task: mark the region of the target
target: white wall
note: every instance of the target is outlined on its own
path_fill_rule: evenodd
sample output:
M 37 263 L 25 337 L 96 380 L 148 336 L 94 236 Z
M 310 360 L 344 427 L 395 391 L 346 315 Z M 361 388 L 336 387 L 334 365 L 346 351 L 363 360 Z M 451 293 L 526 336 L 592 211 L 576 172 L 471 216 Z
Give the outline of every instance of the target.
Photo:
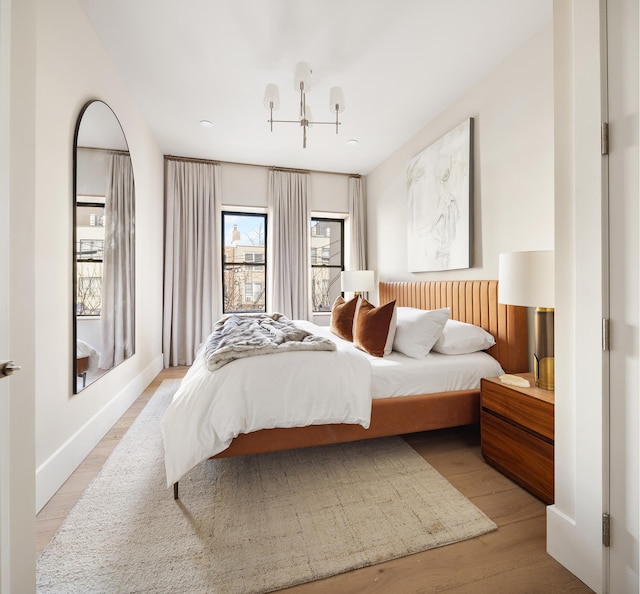
M 261 208 L 267 208 L 268 176 L 269 168 L 250 165 L 221 163 L 221 191 L 223 206 L 227 207 L 238 206 Z M 311 172 L 310 177 L 310 190 L 311 210 L 317 212 L 348 213 L 348 176 L 340 174 Z
M 221 192 L 223 208 L 238 206 L 260 208 L 266 209 L 267 205 L 268 173 L 268 168 L 245 165 L 223 164 L 220 170 Z
M 496 279 L 498 272 L 498 256 L 500 252 L 554 248 L 553 126 L 553 76 L 552 29 L 551 24 L 522 46 L 481 82 L 457 100 L 367 176 L 369 267 L 377 270 L 380 280 L 479 279 Z M 471 269 L 436 273 L 408 273 L 407 268 L 407 210 L 406 165 L 411 158 L 468 117 L 474 117 L 474 136 L 473 249 Z
M 41 507 L 162 367 L 161 352 L 163 230 L 163 162 L 162 155 L 111 62 L 104 51 L 77 0 L 40 1 L 38 3 L 36 121 L 36 300 L 34 312 L 36 320 L 36 454 L 37 478 L 36 508 Z M 71 382 L 72 330 L 72 149 L 75 124 L 81 108 L 89 99 L 101 99 L 111 107 L 119 119 L 130 147 L 136 188 L 136 354 L 76 396 L 72 396 Z

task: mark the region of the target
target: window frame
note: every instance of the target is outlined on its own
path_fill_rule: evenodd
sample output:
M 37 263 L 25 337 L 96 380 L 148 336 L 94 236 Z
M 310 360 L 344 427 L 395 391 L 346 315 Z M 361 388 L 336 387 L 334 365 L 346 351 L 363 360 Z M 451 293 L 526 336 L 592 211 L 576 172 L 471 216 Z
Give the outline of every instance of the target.
M 268 216 L 266 212 L 261 212 L 223 209 L 220 216 L 221 230 L 221 261 L 222 281 L 221 286 L 222 310 L 223 314 L 242 313 L 266 313 L 268 296 L 267 289 L 267 276 L 268 272 L 267 267 L 268 258 L 267 254 L 268 246 Z M 264 257 L 262 262 L 246 262 L 245 260 L 230 262 L 226 262 L 225 243 L 225 216 L 255 217 L 260 218 L 264 221 Z M 264 309 L 240 310 L 227 310 L 225 303 L 225 291 L 226 287 L 225 276 L 225 268 L 229 264 L 240 267 L 253 268 L 260 267 L 264 269 Z M 243 296 L 244 294 L 244 285 L 247 281 L 243 281 Z
M 337 269 L 341 272 L 345 270 L 345 232 L 346 222 L 345 218 L 337 216 L 325 216 L 313 215 L 310 217 L 309 236 L 309 253 L 311 273 L 311 279 L 313 279 L 313 268 Z M 340 264 L 315 264 L 313 263 L 311 239 L 313 226 L 313 221 L 321 222 L 338 223 L 340 227 L 340 243 L 341 247 L 340 254 Z M 312 307 L 312 314 L 316 315 L 329 313 L 325 310 L 313 310 L 313 284 L 311 297 Z M 339 294 L 343 295 L 342 290 Z M 330 255 L 329 260 L 332 260 Z
M 76 230 L 75 235 L 75 269 L 74 290 L 75 316 L 84 320 L 100 318 L 102 306 L 102 283 L 104 271 L 103 267 L 104 261 L 104 220 L 106 205 L 106 197 L 99 195 L 78 195 L 76 200 L 75 223 Z M 77 212 L 78 208 L 101 209 L 101 216 L 102 222 L 94 225 L 78 225 Z M 100 294 L 100 303 L 98 308 L 86 313 L 78 311 L 78 304 L 85 304 L 85 299 L 79 299 L 79 291 Z M 82 256 L 81 246 L 83 242 L 101 242 L 100 256 L 87 258 Z M 87 227 L 102 228 L 101 238 L 77 237 L 83 234 L 77 229 Z M 98 274 L 80 276 L 82 268 L 86 268 L 88 264 L 93 264 Z M 92 290 L 91 285 L 98 283 L 99 291 Z M 81 279 L 87 279 L 83 290 Z

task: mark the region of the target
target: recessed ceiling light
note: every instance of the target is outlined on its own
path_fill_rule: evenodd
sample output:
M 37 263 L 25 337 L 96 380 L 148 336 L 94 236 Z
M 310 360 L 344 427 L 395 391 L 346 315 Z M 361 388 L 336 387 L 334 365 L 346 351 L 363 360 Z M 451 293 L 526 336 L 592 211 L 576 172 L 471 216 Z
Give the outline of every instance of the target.
M 213 127 L 213 123 L 211 121 L 207 120 L 201 120 L 200 123 L 201 127 L 206 128 L 211 128 Z
M 355 146 L 359 144 L 357 143 L 360 142 L 356 139 L 350 139 L 346 141 L 347 144 L 351 146 Z

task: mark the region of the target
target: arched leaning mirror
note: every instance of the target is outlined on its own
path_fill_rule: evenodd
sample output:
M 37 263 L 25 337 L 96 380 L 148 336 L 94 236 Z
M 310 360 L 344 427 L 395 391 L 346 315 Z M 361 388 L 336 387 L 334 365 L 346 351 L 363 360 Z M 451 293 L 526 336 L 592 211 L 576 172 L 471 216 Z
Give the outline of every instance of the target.
M 135 233 L 134 216 L 135 196 L 133 170 L 127 142 L 121 126 L 115 114 L 107 104 L 98 100 L 87 103 L 82 109 L 77 121 L 74 142 L 74 174 L 73 193 L 74 209 L 73 232 L 73 351 L 72 378 L 73 394 L 77 393 L 134 354 L 135 346 L 134 328 L 135 300 Z

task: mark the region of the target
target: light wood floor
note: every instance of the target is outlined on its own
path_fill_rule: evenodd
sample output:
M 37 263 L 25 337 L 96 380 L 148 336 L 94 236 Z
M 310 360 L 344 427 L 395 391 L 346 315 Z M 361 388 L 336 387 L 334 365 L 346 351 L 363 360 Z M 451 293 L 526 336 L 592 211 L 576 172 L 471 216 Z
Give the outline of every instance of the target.
M 478 594 L 489 593 L 520 594 L 587 593 L 592 591 L 545 552 L 545 505 L 485 463 L 480 454 L 478 428 L 458 428 L 432 432 L 415 434 L 404 437 L 422 456 L 498 525 L 498 530 L 478 538 L 398 559 L 289 589 L 286 594 L 345 593 L 423 593 Z M 36 517 L 36 546 L 38 555 L 44 549 L 86 487 L 99 470 L 119 440 L 138 415 L 162 380 L 182 377 L 187 368 L 172 368 L 161 372 Z

